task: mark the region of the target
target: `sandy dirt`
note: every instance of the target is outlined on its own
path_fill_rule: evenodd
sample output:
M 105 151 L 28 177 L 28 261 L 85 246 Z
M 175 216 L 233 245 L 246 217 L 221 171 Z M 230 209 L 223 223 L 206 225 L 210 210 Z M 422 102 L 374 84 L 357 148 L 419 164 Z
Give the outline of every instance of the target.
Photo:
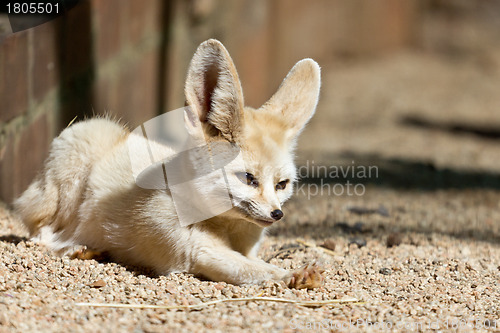
M 324 331 L 413 332 L 426 331 L 495 332 L 500 330 L 500 131 L 499 97 L 500 73 L 495 64 L 471 61 L 455 62 L 425 55 L 403 53 L 396 56 L 378 59 L 361 65 L 355 63 L 323 65 L 323 92 L 318 112 L 301 139 L 298 157 L 302 179 L 295 197 L 284 207 L 286 218 L 271 228 L 260 253 L 261 257 L 280 267 L 291 269 L 315 262 L 325 269 L 323 287 L 313 290 L 288 289 L 276 283 L 242 287 L 200 280 L 188 274 L 155 277 L 141 270 L 123 267 L 117 264 L 56 257 L 46 249 L 27 240 L 27 232 L 4 205 L 0 211 L 0 331 L 96 331 L 111 332 L 122 331 L 153 332 L 176 331 Z M 193 305 L 216 300 L 244 297 L 274 297 L 295 301 L 359 300 L 318 307 L 263 301 L 221 303 L 195 309 L 133 309 L 83 306 L 78 303 L 154 305 Z M 348 167 L 359 170 L 373 166 L 372 174 L 340 175 Z M 330 250 L 319 247 L 326 242 Z

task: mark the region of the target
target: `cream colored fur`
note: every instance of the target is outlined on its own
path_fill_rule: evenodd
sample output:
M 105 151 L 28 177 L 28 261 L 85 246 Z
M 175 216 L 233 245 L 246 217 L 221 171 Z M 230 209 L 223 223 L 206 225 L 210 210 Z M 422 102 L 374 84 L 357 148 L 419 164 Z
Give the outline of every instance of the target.
M 293 161 L 293 151 L 298 135 L 315 111 L 320 87 L 320 68 L 312 59 L 304 59 L 295 65 L 273 97 L 259 109 L 245 108 L 240 82 L 232 60 L 223 45 L 215 40 L 209 40 L 200 45 L 191 62 L 185 88 L 187 102 L 201 119 L 207 142 L 227 141 L 237 144 L 243 155 L 246 170 L 234 170 L 253 174 L 259 183 L 258 188 L 245 184 L 233 173 L 228 173 L 227 180 L 231 185 L 236 206 L 222 215 L 184 227 L 180 227 L 169 190 L 147 190 L 137 186 L 132 175 L 127 142 L 142 144 L 143 137 L 136 136 L 110 119 L 97 118 L 77 123 L 66 129 L 54 140 L 43 172 L 15 202 L 15 208 L 34 239 L 63 254 L 76 245 L 84 245 L 91 249 L 108 252 L 115 261 L 153 268 L 159 275 L 173 272 L 189 272 L 214 280 L 237 284 L 252 284 L 270 280 L 284 280 L 289 283 L 293 275 L 289 272 L 264 262 L 256 257 L 258 246 L 264 227 L 272 224 L 271 211 L 278 209 L 292 194 L 296 171 Z M 276 183 L 287 179 L 291 180 L 284 190 L 276 190 Z

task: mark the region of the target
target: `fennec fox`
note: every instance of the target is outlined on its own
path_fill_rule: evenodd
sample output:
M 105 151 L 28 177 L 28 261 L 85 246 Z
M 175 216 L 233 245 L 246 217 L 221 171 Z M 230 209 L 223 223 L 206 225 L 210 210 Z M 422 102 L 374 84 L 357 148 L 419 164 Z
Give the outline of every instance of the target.
M 207 143 L 209 155 L 219 143 L 224 147 L 237 147 L 243 162 L 240 167 L 226 168 L 222 176 L 215 178 L 214 173 L 197 184 L 197 191 L 203 195 L 206 189 L 210 203 L 217 199 L 218 191 L 208 190 L 213 185 L 222 182 L 228 185 L 231 205 L 228 210 L 199 222 L 182 225 L 177 214 L 178 203 L 191 203 L 193 212 L 200 210 L 195 197 L 182 197 L 176 204 L 170 187 L 148 189 L 138 185 L 132 170 L 131 148 L 143 145 L 149 139 L 128 130 L 107 118 L 95 118 L 77 123 L 64 130 L 53 142 L 43 172 L 15 202 L 14 206 L 34 240 L 45 244 L 60 254 L 69 254 L 77 246 L 85 246 L 96 253 L 105 252 L 111 259 L 128 264 L 152 268 L 158 274 L 168 274 L 172 272 L 188 272 L 210 279 L 239 285 L 261 283 L 268 280 L 283 281 L 290 287 L 311 288 L 322 284 L 321 270 L 313 264 L 295 271 L 287 271 L 260 260 L 256 256 L 263 230 L 283 217 L 282 205 L 292 194 L 296 173 L 293 157 L 293 151 L 299 134 L 315 111 L 320 89 L 320 67 L 312 59 L 304 59 L 293 67 L 271 99 L 258 109 L 245 107 L 239 78 L 232 60 L 223 45 L 216 40 L 208 40 L 199 46 L 190 64 L 185 87 L 185 94 L 189 112 L 185 113 L 185 125 L 188 129 L 198 122 L 202 131 L 202 137 L 196 137 Z M 153 142 L 155 149 L 168 151 L 169 147 Z M 210 155 L 205 164 L 215 164 L 214 156 Z M 166 174 L 166 179 L 170 184 L 170 175 Z M 165 170 L 164 166 L 156 170 Z

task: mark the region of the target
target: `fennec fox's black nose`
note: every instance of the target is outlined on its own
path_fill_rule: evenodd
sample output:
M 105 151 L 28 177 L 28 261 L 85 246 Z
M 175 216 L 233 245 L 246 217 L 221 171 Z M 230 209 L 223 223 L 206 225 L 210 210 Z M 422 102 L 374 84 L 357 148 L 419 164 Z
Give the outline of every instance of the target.
M 270 214 L 273 219 L 277 221 L 281 219 L 284 215 L 282 211 L 278 209 L 275 210 L 270 213 L 272 214 Z

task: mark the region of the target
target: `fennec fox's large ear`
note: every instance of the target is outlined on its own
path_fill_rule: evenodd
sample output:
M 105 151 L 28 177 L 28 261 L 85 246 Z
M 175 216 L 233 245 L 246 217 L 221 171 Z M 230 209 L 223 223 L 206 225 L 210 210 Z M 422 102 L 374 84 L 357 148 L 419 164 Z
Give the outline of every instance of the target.
M 188 105 L 190 105 L 198 115 L 209 135 L 216 135 L 220 133 L 229 141 L 234 142 L 235 135 L 239 132 L 244 104 L 240 81 L 233 62 L 228 52 L 220 42 L 214 39 L 210 39 L 201 44 L 192 58 L 188 72 L 185 88 L 185 93 Z
M 272 96 L 270 100 L 264 104 L 263 108 L 277 112 L 282 114 L 287 125 L 286 136 L 290 139 L 295 139 L 313 115 L 315 111 L 318 101 L 321 82 L 319 65 L 313 59 L 303 59 L 297 63 L 289 72 L 276 93 Z

